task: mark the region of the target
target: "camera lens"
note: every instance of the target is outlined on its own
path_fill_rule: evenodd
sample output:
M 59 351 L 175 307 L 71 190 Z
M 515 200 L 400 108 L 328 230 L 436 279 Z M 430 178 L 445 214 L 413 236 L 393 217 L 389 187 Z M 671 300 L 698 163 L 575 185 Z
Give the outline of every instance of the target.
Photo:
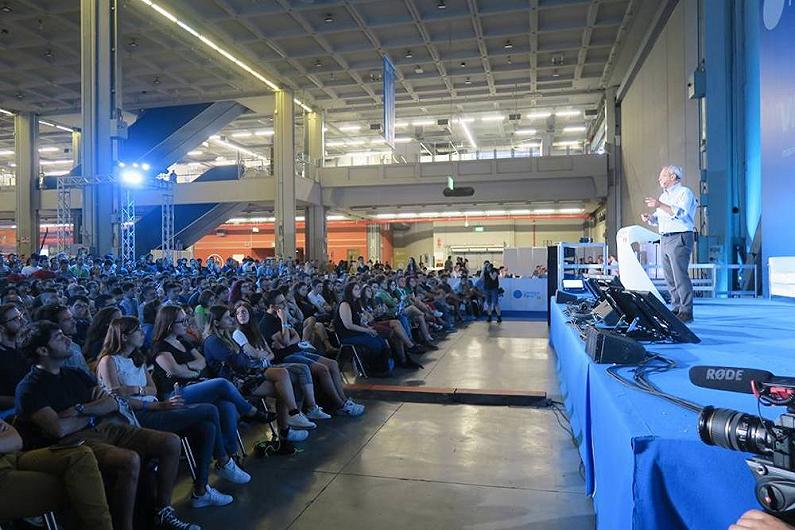
M 698 430 L 701 440 L 708 445 L 714 445 L 732 450 L 752 453 L 760 455 L 765 455 L 773 452 L 774 441 L 769 432 L 775 428 L 773 423 L 738 411 L 707 406 L 701 412 L 698 422 Z

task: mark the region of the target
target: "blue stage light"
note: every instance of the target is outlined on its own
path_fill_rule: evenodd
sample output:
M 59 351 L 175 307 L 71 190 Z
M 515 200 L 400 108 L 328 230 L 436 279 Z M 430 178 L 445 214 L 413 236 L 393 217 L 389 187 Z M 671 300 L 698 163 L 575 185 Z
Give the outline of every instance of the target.
M 142 173 L 134 169 L 130 169 L 122 172 L 121 175 L 121 180 L 124 185 L 131 187 L 135 187 L 140 186 L 143 182 L 144 178 Z

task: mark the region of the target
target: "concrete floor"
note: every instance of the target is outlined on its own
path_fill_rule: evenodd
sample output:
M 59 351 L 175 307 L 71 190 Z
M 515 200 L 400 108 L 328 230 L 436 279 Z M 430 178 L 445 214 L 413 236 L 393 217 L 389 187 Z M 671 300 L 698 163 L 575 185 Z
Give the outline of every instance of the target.
M 362 418 L 337 418 L 321 423 L 302 447 L 305 451 L 292 457 L 248 458 L 244 466 L 254 478 L 247 486 L 234 486 L 210 479 L 221 491 L 235 495 L 234 504 L 221 508 L 190 509 L 184 500 L 177 503 L 178 511 L 207 530 L 286 529 L 361 529 L 574 530 L 595 528 L 591 500 L 584 495 L 577 451 L 549 409 L 440 405 L 367 401 L 367 412 Z M 559 393 L 544 322 L 504 321 L 500 326 L 477 322 L 442 341 L 440 350 L 423 355 L 426 369 L 396 376 L 384 382 L 420 385 L 496 389 L 546 390 L 551 396 Z M 176 498 L 186 499 L 190 486 L 188 479 L 181 481 Z M 263 435 L 259 429 L 243 434 L 249 445 Z

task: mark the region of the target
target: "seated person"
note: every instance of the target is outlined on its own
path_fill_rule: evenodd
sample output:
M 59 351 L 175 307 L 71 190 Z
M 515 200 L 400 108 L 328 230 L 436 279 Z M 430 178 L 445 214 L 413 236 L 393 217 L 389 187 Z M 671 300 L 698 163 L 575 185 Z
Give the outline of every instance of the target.
M 209 364 L 219 376 L 238 381 L 246 389 L 246 394 L 259 397 L 276 396 L 277 409 L 278 413 L 276 418 L 282 439 L 289 441 L 290 427 L 297 429 L 310 429 L 316 426 L 299 410 L 288 370 L 282 367 L 271 367 L 266 356 L 257 355 L 247 356 L 231 336 L 236 329 L 236 323 L 226 306 L 213 306 L 208 315 L 207 337 L 204 344 L 204 352 Z M 295 438 L 307 438 L 300 435 L 294 435 Z
M 421 364 L 414 358 L 414 354 L 423 353 L 406 332 L 400 321 L 394 318 L 394 313 L 390 314 L 386 306 L 373 298 L 370 285 L 362 283 L 359 305 L 362 323 L 376 329 L 380 336 L 387 339 L 396 358 L 401 366 L 413 368 L 422 368 Z
M 36 311 L 34 320 L 38 321 L 45 320 L 52 322 L 59 326 L 63 333 L 69 340 L 69 349 L 71 355 L 64 364 L 65 367 L 74 367 L 82 369 L 87 373 L 91 373 L 89 367 L 82 353 L 80 346 L 71 339 L 76 334 L 76 323 L 70 310 L 65 306 L 56 303 L 42 306 Z
M 75 527 L 96 530 L 113 530 L 102 478 L 92 450 L 87 446 L 64 447 L 59 449 L 48 448 L 22 452 L 22 439 L 14 428 L 0 419 L 0 509 L 0 521 L 38 516 L 48 512 L 70 508 L 70 514 L 75 520 Z
M 284 288 L 281 293 L 285 296 L 287 303 L 287 308 L 290 315 L 296 315 L 303 331 L 301 339 L 314 345 L 330 356 L 336 356 L 340 351 L 331 344 L 327 331 L 322 321 L 318 318 L 317 313 L 314 307 L 306 298 L 307 289 L 305 284 L 300 283 L 291 289 Z M 327 318 L 323 321 L 327 322 L 331 319 Z M 304 303 L 299 302 L 303 299 Z
M 114 420 L 115 413 L 119 412 L 119 403 L 100 386 L 92 376 L 79 369 L 63 366 L 71 354 L 69 350 L 70 341 L 58 326 L 48 321 L 40 321 L 28 325 L 19 332 L 18 349 L 34 366 L 16 388 L 16 408 L 20 418 L 50 442 L 65 445 L 83 443 L 92 450 L 104 477 L 110 480 L 108 500 L 115 530 L 133 530 L 133 510 L 142 460 L 156 459 L 158 463 L 154 495 L 157 509 L 155 524 L 161 529 L 199 530 L 198 526 L 180 521 L 171 505 L 171 498 L 177 474 L 181 446 L 179 437 L 173 434 L 139 428 Z
M 314 353 L 307 351 L 299 346 L 300 338 L 296 332 L 289 323 L 285 310 L 286 303 L 283 294 L 277 290 L 272 290 L 268 296 L 268 309 L 259 324 L 260 332 L 273 352 L 277 363 L 299 363 L 308 365 L 318 385 L 331 402 L 338 414 L 358 416 L 364 413 L 364 406 L 356 403 L 345 396 L 341 375 L 336 361 L 326 358 Z
M 192 508 L 229 505 L 233 500 L 232 496 L 221 493 L 207 484 L 212 456 L 216 461 L 216 469 L 219 476 L 233 483 L 242 484 L 249 482 L 251 477 L 237 466 L 225 450 L 218 411 L 214 405 L 208 404 L 186 405 L 180 395 L 161 402 L 155 397 L 156 389 L 151 376 L 146 369 L 144 356 L 141 351 L 144 336 L 137 317 L 125 316 L 112 321 L 97 366 L 98 380 L 114 394 L 125 399 L 142 427 L 176 433 L 182 436 L 187 436 L 192 446 L 196 464 L 196 474 L 191 502 Z
M 362 321 L 363 313 L 360 300 L 362 289 L 361 285 L 355 281 L 351 281 L 344 288 L 343 299 L 340 303 L 334 319 L 334 327 L 340 338 L 340 343 L 344 345 L 348 344 L 367 348 L 374 352 L 389 352 L 390 348 L 386 340 L 380 337 L 377 330 Z
M 15 401 L 14 395 L 16 387 L 29 370 L 29 364 L 18 352 L 16 346 L 16 340 L 18 332 L 26 323 L 24 316 L 12 302 L 0 306 L 0 418 L 13 414 Z
M 90 325 L 91 319 L 89 311 L 90 303 L 87 297 L 83 295 L 71 295 L 68 300 L 67 305 L 72 313 L 75 322 L 76 332 L 72 339 L 82 348 L 85 341 L 88 329 Z
M 223 378 L 205 379 L 206 362 L 203 356 L 183 338 L 186 332 L 187 317 L 178 305 L 163 305 L 158 313 L 155 324 L 152 352 L 151 356 L 154 362 L 153 378 L 160 399 L 167 400 L 177 395 L 181 395 L 186 404 L 207 403 L 215 405 L 218 409 L 226 452 L 231 456 L 236 456 L 238 447 L 237 426 L 240 417 L 269 424 L 270 419 L 244 398 L 233 384 Z
M 94 365 L 102 348 L 103 343 L 111 322 L 117 318 L 122 316 L 121 312 L 116 306 L 101 308 L 95 315 L 88 329 L 85 341 L 83 347 L 83 354 L 86 360 Z
M 425 313 L 413 304 L 405 289 L 400 288 L 401 283 L 395 278 L 387 280 L 384 276 L 384 280 L 381 283 L 380 297 L 388 307 L 393 303 L 396 308 L 398 313 L 404 315 L 411 321 L 417 324 L 421 333 L 422 339 L 424 339 L 423 346 L 432 350 L 438 350 L 438 346 L 433 343 L 435 339 L 431 333 L 429 323 L 431 317 L 426 317 Z M 405 281 L 402 276 L 401 280 Z

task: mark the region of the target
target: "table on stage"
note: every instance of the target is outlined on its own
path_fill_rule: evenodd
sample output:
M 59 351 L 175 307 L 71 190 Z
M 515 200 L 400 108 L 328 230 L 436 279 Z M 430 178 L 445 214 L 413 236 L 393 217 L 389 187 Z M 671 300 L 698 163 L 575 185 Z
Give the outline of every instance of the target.
M 594 364 L 587 355 L 577 329 L 567 322 L 564 307 L 552 301 L 550 339 L 557 355 L 557 367 L 566 406 L 585 469 L 587 495 L 593 495 L 598 529 L 683 529 L 724 530 L 748 509 L 759 508 L 754 495 L 754 480 L 744 460 L 749 455 L 703 444 L 697 434 L 697 413 L 626 386 L 606 373 L 607 365 Z M 790 303 L 737 299 L 731 300 L 711 300 L 695 305 L 696 321 L 690 328 L 703 340 L 700 344 L 647 345 L 647 350 L 660 353 L 677 362 L 676 369 L 650 377 L 664 391 L 700 404 L 735 409 L 755 414 L 757 408 L 754 396 L 698 388 L 689 383 L 688 368 L 694 365 L 714 365 L 762 368 L 781 376 L 795 376 L 795 343 L 792 339 L 792 323 L 795 319 L 795 305 Z M 772 420 L 785 411 L 783 407 L 763 407 L 762 414 Z

